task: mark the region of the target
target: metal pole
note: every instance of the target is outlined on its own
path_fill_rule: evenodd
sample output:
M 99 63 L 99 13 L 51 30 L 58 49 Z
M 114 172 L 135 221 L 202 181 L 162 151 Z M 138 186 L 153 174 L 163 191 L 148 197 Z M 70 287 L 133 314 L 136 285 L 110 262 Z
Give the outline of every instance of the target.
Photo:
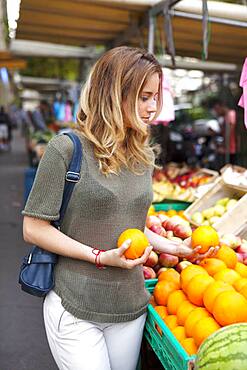
M 211 22 L 218 23 L 235 26 L 247 28 L 247 22 L 237 21 L 235 20 L 225 19 L 217 17 L 213 17 L 209 16 L 209 21 Z M 171 9 L 170 11 L 171 15 L 180 17 L 198 20 L 202 20 L 202 15 L 184 12 Z
M 155 28 L 155 23 L 154 18 L 149 11 L 149 23 L 148 40 L 148 50 L 150 53 L 154 53 L 154 44 Z

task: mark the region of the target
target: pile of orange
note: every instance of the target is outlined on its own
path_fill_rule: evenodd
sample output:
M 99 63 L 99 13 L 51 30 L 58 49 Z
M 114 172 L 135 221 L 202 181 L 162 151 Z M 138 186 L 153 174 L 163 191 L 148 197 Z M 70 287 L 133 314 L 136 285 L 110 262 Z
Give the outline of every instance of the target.
M 174 269 L 170 269 L 162 273 L 154 290 L 152 299 L 153 305 L 158 304 L 157 312 L 161 311 L 166 313 L 160 316 L 189 355 L 195 354 L 203 341 L 210 335 L 221 327 L 235 323 L 242 322 L 247 322 L 247 266 L 237 261 L 237 256 L 233 249 L 223 245 L 219 250 L 214 258 L 206 258 L 201 261 L 200 265 L 189 265 L 179 274 Z M 159 308 L 162 305 L 163 309 Z

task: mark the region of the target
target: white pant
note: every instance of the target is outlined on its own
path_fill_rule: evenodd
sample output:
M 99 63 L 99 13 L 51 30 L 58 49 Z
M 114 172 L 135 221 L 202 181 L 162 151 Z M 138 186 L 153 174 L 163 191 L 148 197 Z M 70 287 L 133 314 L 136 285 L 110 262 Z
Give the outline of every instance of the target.
M 61 304 L 61 298 L 52 290 L 45 298 L 43 310 L 46 333 L 52 354 L 60 370 L 135 370 L 137 365 L 146 317 L 146 313 L 141 316 L 137 319 L 129 322 L 119 323 L 96 323 L 78 319 L 66 311 Z

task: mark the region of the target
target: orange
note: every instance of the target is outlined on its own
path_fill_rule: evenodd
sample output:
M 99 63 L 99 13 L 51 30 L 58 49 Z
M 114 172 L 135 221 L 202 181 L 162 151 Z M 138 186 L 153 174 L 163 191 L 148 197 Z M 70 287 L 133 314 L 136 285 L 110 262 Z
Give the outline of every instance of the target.
M 235 271 L 239 273 L 243 278 L 247 278 L 247 266 L 240 262 L 237 262 L 235 267 Z
M 155 308 L 155 310 L 159 315 L 162 319 L 168 315 L 167 308 L 164 306 L 155 306 L 154 310 Z
M 188 301 L 183 301 L 178 309 L 177 314 L 177 319 L 178 325 L 184 325 L 187 318 L 191 311 L 197 308 L 197 307 Z
M 203 297 L 203 301 L 204 305 L 209 312 L 212 313 L 213 311 L 214 302 L 217 296 L 224 291 L 234 291 L 234 290 L 232 286 L 220 280 L 218 281 L 216 281 L 209 285 L 204 292 Z
M 169 328 L 171 330 L 178 326 L 177 317 L 178 316 L 173 315 L 169 315 L 165 317 L 164 320 L 164 321 Z
M 214 317 L 220 325 L 224 326 L 236 323 L 243 322 L 247 322 L 247 300 L 240 293 L 233 291 L 226 291 L 219 294 L 215 300 L 213 308 L 213 315 Z
M 221 246 L 216 255 L 215 258 L 217 258 L 223 261 L 224 261 L 228 268 L 232 268 L 233 270 L 236 266 L 237 262 L 237 256 L 234 250 L 227 246 L 223 245 L 224 246 Z
M 247 300 L 247 285 L 244 285 L 240 291 L 240 295 L 241 293 Z
M 158 305 L 162 305 L 166 306 L 169 294 L 175 290 L 177 289 L 177 287 L 174 283 L 163 280 L 163 281 L 158 282 L 155 287 L 154 290 L 153 294 L 156 302 L 157 302 Z
M 205 317 L 203 318 L 202 318 L 195 323 L 194 328 L 193 337 L 197 346 L 200 346 L 201 344 L 206 338 L 219 329 L 220 329 L 220 325 L 211 317 Z
M 198 306 L 203 306 L 203 295 L 205 291 L 208 286 L 209 285 L 214 282 L 214 280 L 211 276 L 204 274 L 201 274 L 194 276 L 190 281 L 186 289 L 187 295 L 190 302 Z
M 204 274 L 208 275 L 206 271 L 201 266 L 195 265 L 192 265 L 194 264 L 188 266 L 184 269 L 183 269 L 180 275 L 180 278 L 181 286 L 184 292 L 186 293 L 186 288 L 190 280 L 195 276 L 199 274 Z
M 233 286 L 239 293 L 246 284 L 247 286 L 247 278 L 240 278 L 234 282 Z
M 191 356 L 196 354 L 198 349 L 194 340 L 194 338 L 187 338 L 183 340 L 182 339 L 181 344 L 182 346 L 189 355 Z
M 192 233 L 191 240 L 192 248 L 194 248 L 201 245 L 201 248 L 198 252 L 202 254 L 205 253 L 209 250 L 210 247 L 215 247 L 219 245 L 219 238 L 218 234 L 214 228 L 210 226 L 206 226 L 204 225 L 196 228 Z
M 156 211 L 155 213 L 155 209 L 153 205 L 151 205 L 148 210 L 147 216 L 148 214 L 148 216 L 151 215 L 155 215 Z
M 177 339 L 180 342 L 184 339 L 186 338 L 185 329 L 183 326 L 179 326 L 175 327 L 175 328 L 171 330 L 173 334 Z
M 223 269 L 227 268 L 226 264 L 222 261 L 218 259 L 214 258 L 206 258 L 202 260 L 199 265 L 205 269 L 208 273 L 208 274 L 212 276 Z
M 169 294 L 167 305 L 167 310 L 169 314 L 177 314 L 177 311 L 183 301 L 187 300 L 187 298 L 183 291 L 181 290 L 176 290 Z
M 149 242 L 147 237 L 146 236 L 141 230 L 137 229 L 127 229 L 120 235 L 118 240 L 117 245 L 119 248 L 127 239 L 131 239 L 131 243 L 129 247 L 125 252 L 124 254 L 127 259 L 134 259 L 138 258 L 143 255 L 145 249 L 149 246 Z
M 205 308 L 199 307 L 192 311 L 191 311 L 186 320 L 184 325 L 186 336 L 191 337 L 192 337 L 193 333 L 193 328 L 197 321 L 204 317 L 210 317 L 210 315 L 208 311 Z
M 177 214 L 176 210 L 172 209 L 171 209 L 166 212 L 167 216 L 171 217 L 175 215 L 177 215 Z
M 171 268 L 167 270 L 160 273 L 158 277 L 158 281 L 164 280 L 175 283 L 176 284 L 178 289 L 180 288 L 180 274 L 174 269 Z
M 222 270 L 218 272 L 214 275 L 214 279 L 217 280 L 221 280 L 231 285 L 233 285 L 235 281 L 239 279 L 240 277 L 240 276 L 235 270 L 228 268 L 223 270 Z

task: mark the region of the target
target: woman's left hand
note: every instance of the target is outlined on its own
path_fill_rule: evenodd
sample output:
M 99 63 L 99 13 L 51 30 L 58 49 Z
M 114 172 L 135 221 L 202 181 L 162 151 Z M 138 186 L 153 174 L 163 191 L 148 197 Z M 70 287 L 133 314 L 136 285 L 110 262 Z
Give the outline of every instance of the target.
M 198 264 L 203 259 L 213 257 L 216 255 L 219 249 L 219 246 L 215 247 L 211 247 L 207 252 L 202 254 L 198 252 L 201 250 L 201 246 L 199 246 L 193 249 L 191 245 L 191 238 L 188 238 L 183 241 L 183 243 L 178 246 L 178 251 L 177 256 L 186 258 L 190 262 Z

